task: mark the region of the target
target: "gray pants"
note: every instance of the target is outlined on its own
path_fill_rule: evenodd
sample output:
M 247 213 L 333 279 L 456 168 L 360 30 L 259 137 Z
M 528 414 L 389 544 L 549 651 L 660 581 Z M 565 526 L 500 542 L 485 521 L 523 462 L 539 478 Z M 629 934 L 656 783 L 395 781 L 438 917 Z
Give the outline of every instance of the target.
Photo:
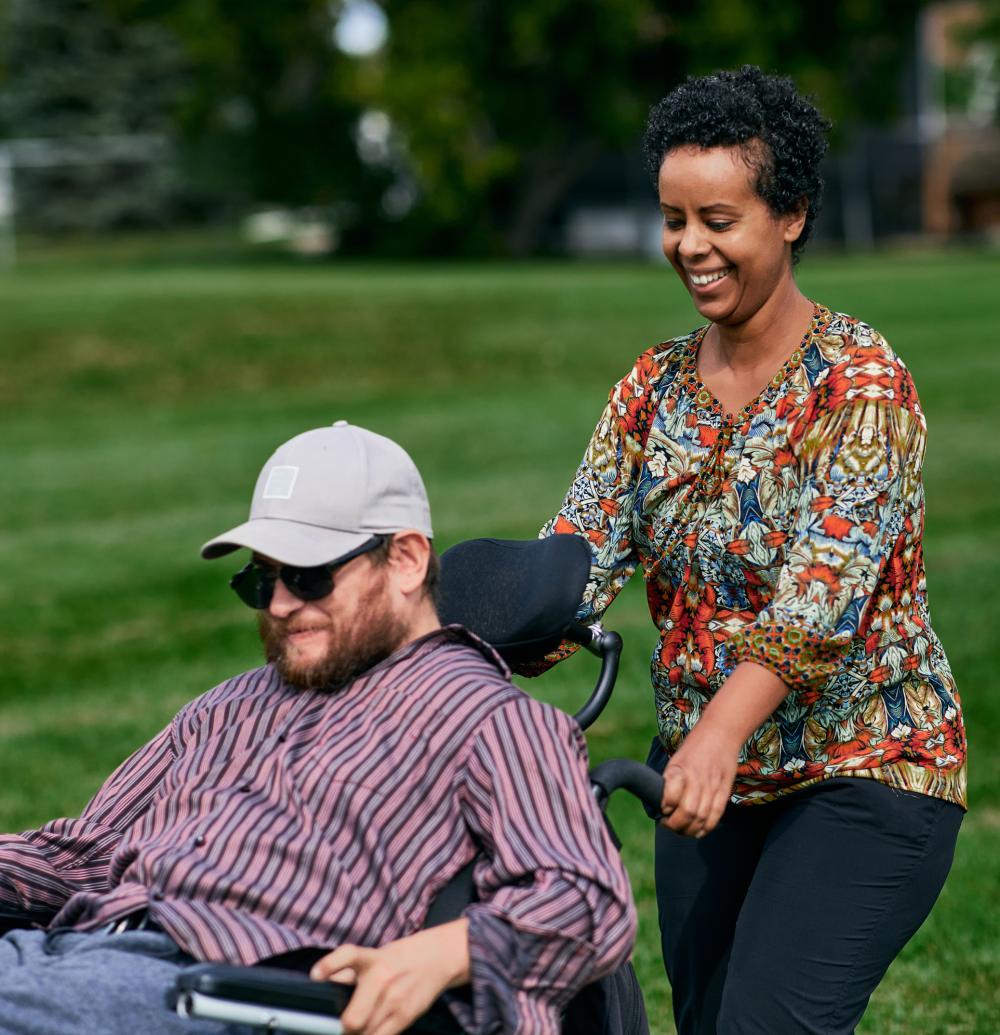
M 162 932 L 139 930 L 113 934 L 98 932 L 15 930 L 0 939 L 0 1035 L 239 1035 L 248 1029 L 202 1021 L 183 1020 L 166 1007 L 165 996 L 179 970 L 195 961 Z

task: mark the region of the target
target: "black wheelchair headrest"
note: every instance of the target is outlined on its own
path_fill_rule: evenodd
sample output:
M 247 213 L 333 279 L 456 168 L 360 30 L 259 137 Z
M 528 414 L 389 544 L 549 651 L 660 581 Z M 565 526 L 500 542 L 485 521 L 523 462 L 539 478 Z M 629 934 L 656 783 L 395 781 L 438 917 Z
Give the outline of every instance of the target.
M 441 588 L 440 613 L 442 624 L 461 623 L 493 646 L 508 663 L 519 663 L 540 658 L 557 647 L 580 606 L 589 573 L 592 553 L 584 540 L 574 534 L 560 534 L 537 540 L 502 540 L 487 538 L 464 541 L 446 550 L 441 557 Z

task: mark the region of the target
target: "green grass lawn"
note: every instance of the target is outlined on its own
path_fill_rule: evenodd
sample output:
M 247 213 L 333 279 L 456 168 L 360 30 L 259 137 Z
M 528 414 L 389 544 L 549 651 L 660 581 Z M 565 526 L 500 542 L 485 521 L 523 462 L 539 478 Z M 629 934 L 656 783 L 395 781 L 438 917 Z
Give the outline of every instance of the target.
M 612 384 L 648 345 L 695 326 L 698 318 L 668 269 L 651 265 L 575 265 L 379 267 L 187 262 L 140 253 L 129 257 L 34 261 L 0 277 L 0 464 L 3 486 L 0 530 L 0 829 L 18 829 L 79 810 L 113 765 L 156 730 L 190 697 L 258 661 L 254 623 L 225 586 L 234 562 L 201 562 L 199 544 L 244 517 L 256 471 L 276 444 L 300 430 L 345 418 L 389 435 L 408 447 L 425 474 L 440 548 L 472 535 L 530 537 L 557 506 Z M 997 291 L 1000 256 L 950 253 L 805 259 L 799 279 L 810 296 L 866 319 L 885 333 L 913 371 L 929 422 L 927 558 L 932 611 L 964 697 L 970 730 L 972 803 L 949 884 L 931 918 L 887 975 L 860 1030 L 864 1033 L 995 1033 L 1000 1025 L 1000 682 L 995 673 L 1000 563 L 1000 439 L 992 432 L 1000 386 Z M 608 616 L 627 642 L 617 696 L 589 737 L 592 756 L 643 755 L 654 727 L 646 662 L 654 640 L 638 586 L 630 586 Z M 668 991 L 658 958 L 651 870 L 651 827 L 631 801 L 612 806 L 640 906 L 641 928 L 636 958 L 656 1034 L 672 1032 Z M 529 688 L 571 709 L 593 676 L 589 658 L 576 657 Z

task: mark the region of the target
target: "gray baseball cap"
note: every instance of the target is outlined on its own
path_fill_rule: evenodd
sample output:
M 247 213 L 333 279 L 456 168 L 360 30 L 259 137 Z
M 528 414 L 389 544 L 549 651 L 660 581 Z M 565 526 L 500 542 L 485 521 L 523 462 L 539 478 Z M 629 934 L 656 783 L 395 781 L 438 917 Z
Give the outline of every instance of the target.
M 401 447 L 389 439 L 341 420 L 329 427 L 304 432 L 280 446 L 262 468 L 255 487 L 248 520 L 202 545 L 201 556 L 211 560 L 245 547 L 286 565 L 311 566 L 333 562 L 368 541 L 373 535 L 413 529 L 432 537 L 429 505 L 422 479 L 412 459 Z

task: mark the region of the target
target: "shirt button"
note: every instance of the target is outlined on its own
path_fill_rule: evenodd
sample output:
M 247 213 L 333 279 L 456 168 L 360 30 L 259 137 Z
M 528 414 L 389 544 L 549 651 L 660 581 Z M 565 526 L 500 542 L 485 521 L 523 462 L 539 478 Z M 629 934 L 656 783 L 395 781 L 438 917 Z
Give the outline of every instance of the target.
M 238 788 L 239 791 L 244 792 L 249 792 L 251 789 L 250 785 L 245 783 L 246 784 L 241 784 Z
M 283 733 L 282 733 L 277 738 L 279 742 L 283 743 L 287 741 L 287 734 Z
M 151 899 L 155 901 L 162 901 L 164 898 L 163 892 L 155 891 L 151 895 Z
M 201 846 L 205 844 L 206 839 L 204 835 L 200 834 L 194 838 L 194 846 Z

